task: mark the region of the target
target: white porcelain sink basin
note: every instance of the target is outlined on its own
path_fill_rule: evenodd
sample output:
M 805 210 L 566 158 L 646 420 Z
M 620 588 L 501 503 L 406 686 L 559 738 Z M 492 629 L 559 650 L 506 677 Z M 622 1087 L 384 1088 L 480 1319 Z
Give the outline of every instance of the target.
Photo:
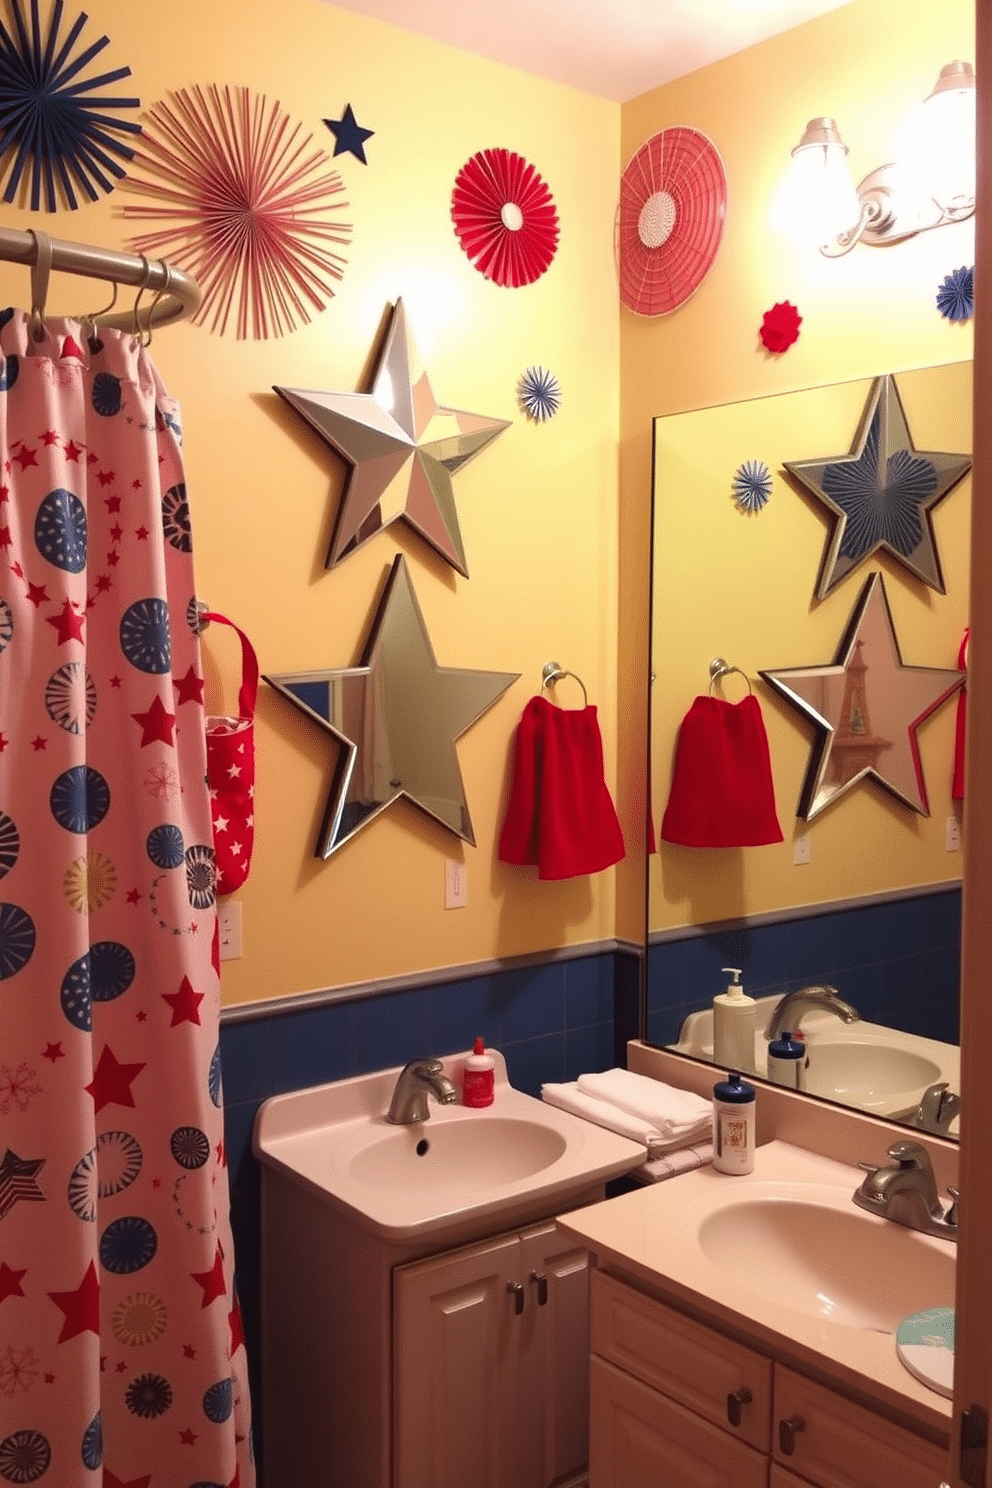
M 357 1152 L 349 1164 L 349 1174 L 357 1183 L 391 1191 L 413 1191 L 430 1184 L 435 1195 L 473 1193 L 516 1182 L 547 1169 L 560 1159 L 568 1146 L 566 1136 L 542 1122 L 497 1115 L 482 1123 L 472 1119 L 477 1112 L 466 1112 L 466 1119 L 389 1128 L 384 1135 L 377 1135 Z
M 883 1041 L 879 1038 L 858 1037 L 855 1024 L 848 1038 L 838 1038 L 822 1030 L 811 1035 L 807 1042 L 809 1063 L 806 1073 L 808 1091 L 868 1110 L 881 1102 L 904 1099 L 909 1094 L 908 1106 L 920 1103 L 912 1097 L 942 1078 L 941 1066 L 933 1059 L 911 1047 Z
M 735 1267 L 743 1287 L 780 1304 L 845 1327 L 893 1333 L 906 1315 L 925 1307 L 954 1305 L 955 1251 L 952 1244 L 870 1216 L 853 1204 L 850 1191 L 778 1182 L 759 1182 L 750 1184 L 747 1194 L 709 1211 L 700 1222 L 697 1236 L 702 1252 L 713 1265 Z
M 318 1193 L 360 1227 L 386 1239 L 406 1242 L 452 1234 L 463 1240 L 474 1225 L 480 1235 L 600 1196 L 605 1182 L 643 1163 L 645 1147 L 511 1088 L 502 1054 L 490 1049 L 495 1062 L 495 1100 L 482 1110 L 428 1101 L 429 1119 L 410 1125 L 392 1125 L 385 1119 L 399 1067 L 273 1098 L 263 1103 L 256 1120 L 253 1148 L 261 1161 Z M 462 1054 L 443 1059 L 444 1071 L 460 1091 Z

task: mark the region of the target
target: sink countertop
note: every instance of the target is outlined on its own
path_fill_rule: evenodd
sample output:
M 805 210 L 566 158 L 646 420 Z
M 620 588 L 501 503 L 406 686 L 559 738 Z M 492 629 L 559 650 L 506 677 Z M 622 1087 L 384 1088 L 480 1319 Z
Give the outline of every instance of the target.
M 757 1148 L 753 1174 L 723 1176 L 710 1166 L 557 1218 L 559 1228 L 593 1252 L 603 1270 L 614 1270 L 702 1316 L 718 1327 L 728 1326 L 785 1363 L 810 1371 L 924 1429 L 929 1436 L 947 1440 L 953 1404 L 916 1380 L 896 1358 L 894 1334 L 839 1325 L 792 1307 L 749 1290 L 741 1273 L 713 1263 L 703 1253 L 690 1220 L 694 1206 L 702 1211 L 726 1184 L 728 1199 L 745 1199 L 749 1188 L 755 1197 L 770 1180 L 845 1189 L 852 1195 L 864 1174 L 857 1168 L 776 1140 Z M 890 1221 L 866 1214 L 852 1206 L 867 1224 L 890 1225 Z M 953 1249 L 953 1243 L 933 1238 L 929 1244 Z M 931 1304 L 921 1296 L 920 1308 Z
M 499 1051 L 489 1047 L 495 1066 L 495 1097 L 489 1108 L 469 1109 L 460 1103 L 442 1106 L 429 1097 L 429 1120 L 409 1125 L 388 1124 L 385 1117 L 400 1067 L 271 1098 L 259 1108 L 252 1145 L 259 1160 L 310 1189 L 360 1226 L 389 1241 L 415 1241 L 436 1236 L 441 1243 L 477 1220 L 488 1234 L 539 1211 L 549 1216 L 560 1206 L 580 1203 L 607 1181 L 644 1163 L 645 1147 L 515 1090 L 508 1082 L 505 1060 Z M 447 1128 L 454 1123 L 472 1127 L 482 1139 L 470 1182 L 460 1178 L 454 1185 L 432 1180 L 428 1150 L 422 1170 L 414 1153 L 425 1147 L 443 1153 Z M 512 1155 L 515 1126 L 524 1142 L 534 1127 L 554 1136 L 561 1153 L 532 1172 L 501 1172 L 493 1158 L 497 1138 Z M 369 1175 L 371 1149 L 388 1142 L 403 1162 L 415 1163 L 419 1181 L 390 1186 Z M 441 1059 L 444 1070 L 460 1093 L 464 1052 Z

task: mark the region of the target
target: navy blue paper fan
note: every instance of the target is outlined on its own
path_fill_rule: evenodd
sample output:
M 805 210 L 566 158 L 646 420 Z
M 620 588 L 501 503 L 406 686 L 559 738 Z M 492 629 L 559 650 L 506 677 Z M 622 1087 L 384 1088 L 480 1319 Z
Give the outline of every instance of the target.
M 30 0 L 30 29 L 19 0 L 9 0 L 14 22 L 9 29 L 0 22 L 0 161 L 6 180 L 3 201 L 13 203 L 23 182 L 30 182 L 30 209 L 40 211 L 43 195 L 45 210 L 53 212 L 62 204 L 74 210 L 79 206 L 77 191 L 96 202 L 99 190 L 109 193 L 126 173 L 119 160 L 131 160 L 133 151 L 119 135 L 141 134 L 140 123 L 121 114 L 141 107 L 139 98 L 107 95 L 98 91 L 131 75 L 128 66 L 85 78 L 79 76 L 110 42 L 106 35 L 87 45 L 78 43 L 88 18 L 82 12 L 62 37 L 63 0 L 56 0 L 46 29 L 41 26 L 38 0 Z
M 974 312 L 974 267 L 963 266 L 946 275 L 938 289 L 936 299 L 936 306 L 943 317 L 953 322 L 960 322 L 970 319 Z

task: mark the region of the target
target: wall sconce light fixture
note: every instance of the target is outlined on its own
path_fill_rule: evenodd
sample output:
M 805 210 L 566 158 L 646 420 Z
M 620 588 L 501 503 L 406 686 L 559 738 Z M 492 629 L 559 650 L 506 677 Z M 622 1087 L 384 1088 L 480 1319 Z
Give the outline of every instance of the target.
M 905 123 L 896 146 L 897 159 L 872 171 L 855 188 L 847 165 L 847 151 L 834 120 L 823 116 L 809 122 L 771 209 L 773 225 L 788 235 L 817 243 L 825 256 L 838 258 L 860 242 L 875 246 L 891 244 L 925 230 L 968 218 L 975 210 L 975 75 L 971 64 L 957 60 L 941 68 L 935 89 Z

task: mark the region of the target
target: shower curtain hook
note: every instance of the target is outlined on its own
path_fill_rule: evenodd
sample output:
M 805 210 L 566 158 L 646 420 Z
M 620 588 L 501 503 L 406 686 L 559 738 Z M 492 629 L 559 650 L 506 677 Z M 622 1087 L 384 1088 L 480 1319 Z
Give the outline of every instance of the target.
M 156 291 L 149 307 L 141 343 L 144 348 L 150 347 L 152 341 L 154 316 L 158 303 L 171 288 L 172 274 L 172 268 L 164 259 L 157 261 L 163 272 L 163 281 Z
M 44 317 L 53 256 L 52 244 L 49 236 L 43 232 L 33 229 L 26 229 L 35 241 L 35 253 L 31 270 L 31 285 L 32 303 L 30 317 L 30 336 L 36 343 L 44 340 L 47 330 Z
M 144 292 L 148 285 L 152 272 L 152 266 L 148 258 L 143 255 L 139 255 L 143 268 L 143 276 L 137 288 L 137 292 L 132 311 L 133 321 L 132 339 L 138 344 L 143 344 L 143 335 L 139 312 L 140 301 Z

